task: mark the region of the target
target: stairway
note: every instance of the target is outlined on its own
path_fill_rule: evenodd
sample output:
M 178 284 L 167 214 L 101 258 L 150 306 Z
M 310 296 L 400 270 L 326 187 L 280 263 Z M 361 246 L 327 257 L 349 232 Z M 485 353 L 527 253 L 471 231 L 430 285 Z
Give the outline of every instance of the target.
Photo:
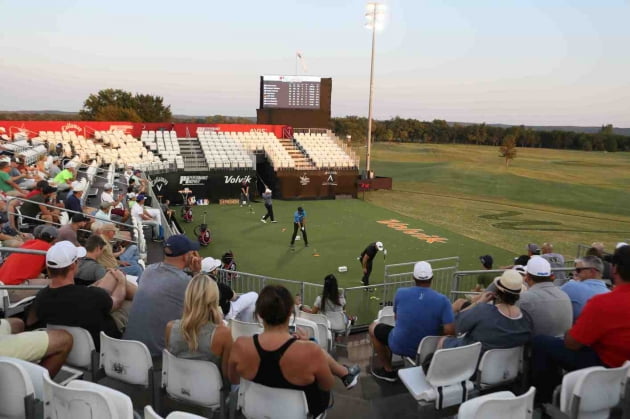
M 198 138 L 179 138 L 178 141 L 181 155 L 184 161 L 184 170 L 190 171 L 201 170 L 207 170 L 208 167 Z
M 309 157 L 306 156 L 294 143 L 292 139 L 280 138 L 278 140 L 282 145 L 288 153 L 295 163 L 295 170 L 318 170 L 314 164 Z

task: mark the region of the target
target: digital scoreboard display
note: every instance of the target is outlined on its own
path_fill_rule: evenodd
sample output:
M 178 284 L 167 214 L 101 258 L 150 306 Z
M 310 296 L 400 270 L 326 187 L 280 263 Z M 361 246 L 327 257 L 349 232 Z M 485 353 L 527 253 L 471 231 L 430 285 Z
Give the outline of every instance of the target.
M 321 78 L 312 76 L 268 76 L 262 76 L 261 95 L 261 104 L 263 109 L 277 108 L 280 109 L 320 109 L 320 95 Z

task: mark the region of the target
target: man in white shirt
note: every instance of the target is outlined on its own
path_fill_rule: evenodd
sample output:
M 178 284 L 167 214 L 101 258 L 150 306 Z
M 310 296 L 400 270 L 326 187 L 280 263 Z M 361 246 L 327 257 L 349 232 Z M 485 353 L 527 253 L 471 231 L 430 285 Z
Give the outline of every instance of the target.
M 104 186 L 104 190 L 101 195 L 101 202 L 111 203 L 111 210 L 110 214 L 112 214 L 120 217 L 120 222 L 126 222 L 129 217 L 129 211 L 125 210 L 122 202 L 124 196 L 120 193 L 116 200 L 113 195 L 113 185 L 107 182 Z
M 160 210 L 157 209 L 145 208 L 144 203 L 146 195 L 140 194 L 136 198 L 136 203 L 131 210 L 131 215 L 142 224 L 147 225 L 151 225 L 153 229 L 153 240 L 158 241 L 162 241 L 160 217 Z

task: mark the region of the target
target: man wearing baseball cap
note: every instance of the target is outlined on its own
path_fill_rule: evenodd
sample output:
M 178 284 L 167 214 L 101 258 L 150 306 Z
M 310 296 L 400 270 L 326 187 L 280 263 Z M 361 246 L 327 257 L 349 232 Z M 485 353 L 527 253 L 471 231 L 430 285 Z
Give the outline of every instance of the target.
M 166 325 L 169 321 L 181 318 L 183 308 L 185 291 L 191 278 L 185 269 L 192 273 L 199 273 L 201 269 L 201 259 L 197 252 L 200 247 L 200 243 L 191 240 L 184 235 L 172 235 L 164 242 L 164 261 L 147 266 L 138 280 L 139 286 L 130 314 L 128 325 L 124 335 L 125 339 L 141 341 L 146 345 L 153 356 L 160 356 L 165 346 L 164 332 Z
M 46 254 L 46 265 L 51 282 L 49 286 L 39 291 L 33 303 L 33 307 L 29 313 L 29 324 L 44 327 L 48 324 L 82 327 L 90 332 L 98 349 L 100 338 L 99 334 L 102 330 L 110 337 L 120 338 L 127 322 L 129 303 L 124 300 L 132 298 L 135 286 L 128 283 L 123 273 L 117 270 L 109 270 L 105 276 L 92 286 L 75 285 L 74 278 L 78 269 L 79 259 L 86 255 L 86 249 L 82 247 L 77 247 L 69 241 L 62 241 L 53 245 Z
M 415 286 L 411 287 L 398 289 L 394 299 L 394 311 L 396 318 L 396 326 L 375 322 L 369 326 L 370 338 L 377 353 L 378 358 L 383 367 L 372 370 L 372 375 L 381 380 L 392 382 L 397 381 L 397 373 L 393 369 L 391 362 L 392 353 L 415 358 L 419 343 L 425 336 L 448 335 L 454 335 L 455 331 L 453 313 L 449 299 L 431 288 L 431 283 L 433 276 L 431 265 L 427 262 L 422 261 L 415 264 L 413 274 Z
M 362 268 L 363 275 L 361 281 L 361 283 L 365 286 L 369 285 L 369 279 L 372 269 L 373 265 L 373 261 L 377 253 L 384 250 L 383 242 L 377 241 L 369 244 L 363 251 L 360 255 L 359 260 L 361 264 Z
M 71 215 L 71 222 L 63 226 L 58 229 L 58 237 L 57 241 L 68 241 L 72 242 L 75 246 L 79 246 L 79 242 L 78 240 L 77 233 L 80 229 L 84 229 L 89 221 L 89 218 L 83 214 L 78 214 L 76 213 Z
M 159 210 L 149 212 L 149 209 L 145 208 L 145 201 L 146 197 L 143 193 L 136 196 L 136 204 L 131 209 L 131 216 L 143 225 L 151 225 L 153 230 L 153 241 L 161 241 L 162 230 L 160 220 Z
M 111 204 L 111 209 L 110 213 L 121 218 L 113 220 L 117 221 L 126 222 L 129 217 L 129 212 L 125 210 L 122 202 L 124 198 L 124 194 L 120 193 L 118 197 L 114 200 L 113 191 L 113 185 L 109 183 L 106 183 L 103 188 L 103 192 L 101 194 L 101 203 L 105 202 Z
M 551 267 L 548 261 L 540 256 L 533 255 L 527 263 L 525 281 L 529 290 L 523 294 L 516 304 L 531 316 L 533 324 L 533 335 L 546 335 L 557 336 L 562 335 L 571 327 L 573 317 L 571 301 L 567 294 L 552 283 Z

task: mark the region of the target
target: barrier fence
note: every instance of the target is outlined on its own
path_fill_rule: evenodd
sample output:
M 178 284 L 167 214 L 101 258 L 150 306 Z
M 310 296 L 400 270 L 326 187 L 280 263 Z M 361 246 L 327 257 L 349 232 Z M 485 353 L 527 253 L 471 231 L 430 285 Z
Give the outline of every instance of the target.
M 381 292 L 380 298 L 384 305 L 393 305 L 393 298 L 397 289 L 401 287 L 411 286 L 414 284 L 413 275 L 413 269 L 417 261 L 404 263 L 385 265 L 384 282 Z M 433 275 L 432 288 L 441 293 L 448 295 L 452 289 L 453 281 L 453 276 L 458 268 L 460 258 L 456 256 L 444 258 L 425 260 L 432 265 Z

